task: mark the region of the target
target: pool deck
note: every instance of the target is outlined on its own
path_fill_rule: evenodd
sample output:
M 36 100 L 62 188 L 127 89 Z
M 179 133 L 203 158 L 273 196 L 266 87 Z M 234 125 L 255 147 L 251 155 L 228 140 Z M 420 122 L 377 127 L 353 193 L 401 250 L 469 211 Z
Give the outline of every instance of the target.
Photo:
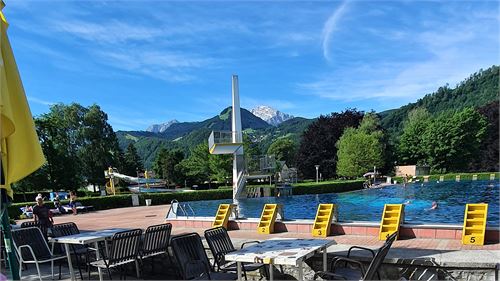
M 386 259 L 386 263 L 399 265 L 404 264 L 419 265 L 433 267 L 442 267 L 478 270 L 485 269 L 494 272 L 500 258 L 500 243 L 488 243 L 483 246 L 462 245 L 460 239 L 451 239 L 439 238 L 435 237 L 402 239 L 395 241 Z M 75 215 L 64 215 L 54 217 L 54 223 L 75 222 L 82 231 L 112 228 L 140 228 L 144 229 L 151 225 L 164 223 L 169 205 L 160 205 L 158 206 L 145 206 L 114 209 Z M 361 234 L 353 233 L 352 232 L 340 235 L 333 235 L 326 238 L 334 240 L 337 244 L 329 248 L 328 252 L 334 255 L 345 255 L 350 245 L 358 245 L 376 249 L 382 245 L 384 241 L 379 241 L 377 236 L 370 233 Z M 257 233 L 255 228 L 228 231 L 237 248 L 244 241 L 258 240 L 265 240 L 271 238 L 311 238 L 310 232 L 283 232 L 267 235 Z M 203 235 L 203 231 L 211 227 L 211 222 L 207 221 L 200 227 L 189 224 L 181 226 L 174 222 L 172 231 L 173 235 L 191 232 L 197 232 Z M 355 257 L 369 259 L 361 252 L 355 252 Z M 22 223 L 21 219 L 18 224 Z
M 138 228 L 145 229 L 149 226 L 166 222 L 165 217 L 170 205 L 159 205 L 155 206 L 144 206 L 113 209 L 86 213 L 75 215 L 63 215 L 54 217 L 54 223 L 75 222 L 81 230 L 98 230 L 110 228 Z M 415 238 L 402 235 L 401 239 L 395 242 L 394 247 L 419 249 L 458 250 L 500 250 L 500 244 L 497 230 L 493 229 L 497 236 L 487 240 L 491 241 L 484 246 L 462 245 L 458 237 L 436 237 L 436 232 L 431 229 L 416 232 L 427 235 Z M 335 233 L 327 239 L 334 239 L 339 244 L 375 246 L 382 244 L 378 239 L 378 225 L 375 233 L 371 230 L 377 223 L 349 223 L 341 225 L 345 233 Z M 257 219 L 248 219 L 243 221 L 255 227 L 229 231 L 231 237 L 237 239 L 257 239 L 262 240 L 277 237 L 311 238 L 309 221 L 305 220 L 296 222 L 304 225 L 304 231 L 294 231 L 282 232 L 266 235 L 257 233 Z M 211 218 L 198 218 L 195 220 L 191 219 L 185 220 L 169 220 L 173 225 L 172 234 L 178 234 L 195 231 L 201 233 L 211 227 Z M 355 225 L 360 225 L 366 229 L 357 233 Z M 287 225 L 296 221 L 283 223 Z M 448 226 L 453 229 L 458 226 Z M 19 225 L 23 220 L 18 220 Z

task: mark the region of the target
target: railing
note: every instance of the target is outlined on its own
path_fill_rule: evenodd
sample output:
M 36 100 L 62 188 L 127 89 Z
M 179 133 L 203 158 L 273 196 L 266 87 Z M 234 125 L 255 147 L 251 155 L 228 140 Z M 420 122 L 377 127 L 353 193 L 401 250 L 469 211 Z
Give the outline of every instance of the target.
M 212 131 L 210 135 L 208 140 L 209 146 L 210 148 L 214 146 L 215 144 L 228 143 L 233 143 L 233 134 L 236 132 L 228 131 Z

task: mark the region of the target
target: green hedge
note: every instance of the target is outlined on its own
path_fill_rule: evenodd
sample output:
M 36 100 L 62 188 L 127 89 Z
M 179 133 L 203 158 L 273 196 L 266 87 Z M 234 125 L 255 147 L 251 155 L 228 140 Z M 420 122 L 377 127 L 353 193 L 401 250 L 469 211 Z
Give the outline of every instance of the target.
M 145 205 L 145 199 L 151 199 L 153 205 L 169 204 L 174 198 L 181 202 L 207 200 L 228 199 L 232 198 L 232 188 L 223 188 L 225 189 L 204 190 L 169 193 L 143 193 L 138 195 L 139 199 L 140 205 Z M 363 181 L 340 181 L 336 182 L 324 182 L 317 184 L 311 184 L 309 183 L 305 185 L 297 184 L 293 192 L 298 195 L 305 194 L 314 194 L 325 193 L 342 192 L 354 190 L 362 188 Z M 93 206 L 97 210 L 102 210 L 132 206 L 131 194 L 97 197 L 80 197 L 76 200 L 85 206 Z M 9 216 L 12 218 L 18 218 L 21 214 L 20 207 L 34 204 L 34 202 L 26 202 L 22 203 L 14 203 L 9 208 Z M 53 202 L 46 202 L 46 204 L 53 208 Z M 61 204 L 67 204 L 67 200 L 62 200 Z
M 498 180 L 500 176 L 500 172 L 479 172 L 477 173 L 457 173 L 441 174 L 437 174 L 429 175 L 429 181 L 438 181 L 442 175 L 443 177 L 444 175 L 444 180 L 447 181 L 455 181 L 457 175 L 460 175 L 461 181 L 468 180 L 472 180 L 473 175 L 477 175 L 478 176 L 478 180 L 489 180 L 490 174 L 495 174 L 495 179 Z M 402 183 L 402 177 L 393 177 L 393 180 L 397 180 L 399 182 L 397 183 Z M 423 176 L 417 176 L 416 179 L 419 179 L 422 183 L 423 179 Z
M 168 204 L 174 199 L 181 201 L 217 200 L 218 199 L 228 199 L 232 198 L 232 189 L 218 189 L 216 190 L 206 190 L 170 193 L 147 193 L 139 194 L 139 201 L 141 205 L 145 205 L 145 199 L 151 199 L 153 205 Z M 99 197 L 80 197 L 76 200 L 85 206 L 94 206 L 95 210 L 102 210 L 125 207 L 132 207 L 132 200 L 131 198 L 132 194 L 128 194 L 124 195 L 120 195 Z M 24 202 L 22 203 L 15 203 L 9 206 L 9 216 L 12 218 L 18 218 L 22 213 L 20 208 L 29 205 L 34 205 L 34 202 Z M 48 201 L 44 203 L 53 208 L 54 208 L 53 202 Z M 60 202 L 64 205 L 68 203 L 67 199 Z

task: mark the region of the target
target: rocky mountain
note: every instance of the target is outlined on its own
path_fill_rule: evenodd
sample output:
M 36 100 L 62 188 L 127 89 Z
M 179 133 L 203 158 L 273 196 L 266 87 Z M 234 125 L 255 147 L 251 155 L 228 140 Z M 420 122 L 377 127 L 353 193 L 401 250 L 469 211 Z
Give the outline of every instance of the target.
M 294 118 L 294 116 L 284 113 L 268 106 L 261 105 L 251 110 L 251 113 L 265 121 L 269 124 L 273 126 L 276 126 L 287 120 Z
M 154 124 L 150 126 L 146 129 L 146 131 L 156 133 L 162 133 L 168 129 L 172 124 L 178 123 L 180 122 L 175 119 L 171 120 L 161 124 Z

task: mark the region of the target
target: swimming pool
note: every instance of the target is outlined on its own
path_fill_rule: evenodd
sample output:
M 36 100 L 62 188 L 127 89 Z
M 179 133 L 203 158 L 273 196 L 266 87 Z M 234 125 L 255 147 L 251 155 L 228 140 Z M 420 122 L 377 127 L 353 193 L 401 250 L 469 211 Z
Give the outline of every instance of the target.
M 405 222 L 415 224 L 437 223 L 441 224 L 463 224 L 464 211 L 466 203 L 488 203 L 488 226 L 499 226 L 499 194 L 500 182 L 478 181 L 455 182 L 449 181 L 438 183 L 420 183 L 410 184 L 405 187 L 394 185 L 378 189 L 365 189 L 351 192 L 310 195 L 298 195 L 277 198 L 273 197 L 251 198 L 239 200 L 240 213 L 246 218 L 259 218 L 264 204 L 269 203 L 279 203 L 284 205 L 285 218 L 290 219 L 314 219 L 318 203 L 336 203 L 339 209 L 339 221 L 380 221 L 384 204 L 396 204 L 407 203 L 405 207 Z M 189 202 L 194 211 L 196 216 L 214 216 L 220 203 L 232 203 L 230 199 L 216 200 Z M 433 201 L 437 201 L 439 207 L 434 210 L 430 210 Z

